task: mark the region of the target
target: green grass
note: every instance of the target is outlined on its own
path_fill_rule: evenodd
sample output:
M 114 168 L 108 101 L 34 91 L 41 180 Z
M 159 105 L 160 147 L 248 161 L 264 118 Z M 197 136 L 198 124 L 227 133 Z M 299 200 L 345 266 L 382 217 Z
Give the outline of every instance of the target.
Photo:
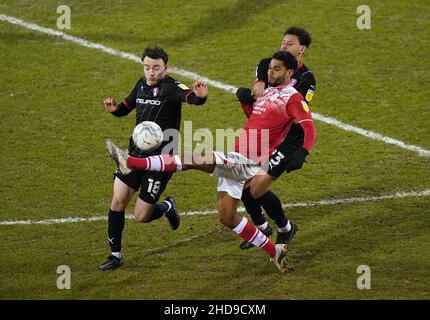
M 366 203 L 289 209 L 287 214 L 299 224 L 301 230 L 291 247 L 291 263 L 295 271 L 281 276 L 260 250 L 242 252 L 238 248 L 241 239 L 219 224 L 215 215 L 183 217 L 181 228 L 172 233 L 162 220 L 144 226 L 128 219 L 124 235 L 125 265 L 115 272 L 101 273 L 95 268 L 108 254 L 105 221 L 50 225 L 0 226 L 0 299 L 51 299 L 313 299 L 429 299 L 429 226 L 430 199 L 411 197 Z M 204 1 L 185 3 L 179 8 L 176 1 L 151 2 L 93 1 L 84 3 L 69 1 L 72 12 L 72 29 L 67 33 L 138 55 L 148 43 L 159 43 L 169 52 L 172 65 L 236 86 L 251 85 L 257 62 L 277 49 L 285 28 L 294 24 L 305 25 L 312 32 L 314 41 L 305 61 L 316 73 L 318 86 L 311 110 L 430 150 L 429 73 L 429 10 L 424 1 L 395 2 L 369 1 L 372 12 L 372 29 L 359 31 L 355 26 L 357 1 L 267 1 Z M 0 221 L 105 215 L 110 204 L 113 166 L 104 152 L 103 139 L 109 137 L 124 147 L 134 125 L 134 116 L 118 119 L 105 114 L 100 101 L 109 94 L 119 100 L 126 95 L 143 72 L 138 64 L 0 21 L 0 118 L 0 162 L 2 166 L 0 177 Z M 429 189 L 430 158 L 317 122 L 318 139 L 307 164 L 300 171 L 282 178 L 273 185 L 273 190 L 286 202 L 384 195 L 404 191 Z M 211 87 L 206 106 L 195 108 L 183 105 L 183 120 L 193 120 L 193 128 L 240 128 L 245 120 L 233 94 Z M 200 172 L 176 173 L 165 193 L 175 193 L 180 211 L 206 210 L 216 208 L 216 179 Z M 55 29 L 57 1 L 0 1 L 0 12 Z M 356 289 L 357 265 L 370 265 L 372 272 L 372 290 Z M 69 265 L 72 271 L 72 290 L 58 290 L 56 268 L 62 264 Z M 172 75 L 189 85 L 192 80 Z

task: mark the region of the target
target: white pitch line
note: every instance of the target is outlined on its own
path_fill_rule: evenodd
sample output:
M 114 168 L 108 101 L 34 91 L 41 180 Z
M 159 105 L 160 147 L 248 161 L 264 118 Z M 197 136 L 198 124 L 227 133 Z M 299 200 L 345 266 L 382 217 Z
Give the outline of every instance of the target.
M 289 203 L 283 205 L 283 208 L 302 207 L 322 206 L 344 204 L 359 203 L 392 199 L 396 199 L 408 197 L 424 197 L 430 195 L 430 188 L 422 191 L 400 192 L 394 194 L 378 196 L 359 197 L 339 199 L 334 199 L 314 201 Z M 0 221 L 0 225 L 36 225 L 40 224 L 42 225 L 77 222 L 89 222 L 94 221 L 107 220 L 107 216 L 95 216 L 91 217 L 74 217 L 39 220 L 18 220 Z M 217 212 L 214 208 L 213 210 L 181 212 L 180 215 L 185 216 L 202 215 L 213 214 Z M 133 215 L 127 213 L 126 218 L 129 219 L 134 219 Z M 244 212 L 245 208 L 239 206 L 238 211 L 240 212 Z
M 15 17 L 0 14 L 0 19 L 7 22 L 50 35 L 59 37 L 63 39 L 80 45 L 85 47 L 99 50 L 106 53 L 136 62 L 141 63 L 140 58 L 136 55 L 118 50 L 74 36 L 72 36 L 56 30 L 40 26 L 36 24 L 24 21 Z M 367 130 L 343 123 L 337 119 L 329 117 L 313 112 L 313 118 L 327 124 L 335 126 L 344 130 L 356 133 L 365 137 L 384 142 L 398 147 L 404 149 L 416 152 L 420 156 L 430 156 L 430 151 L 422 148 L 418 146 L 406 144 L 405 142 L 382 135 L 372 131 Z M 235 93 L 237 89 L 236 87 L 214 80 L 199 75 L 199 74 L 175 67 L 170 67 L 170 71 L 175 74 L 191 79 L 196 80 L 200 79 L 205 81 L 212 86 L 226 91 Z

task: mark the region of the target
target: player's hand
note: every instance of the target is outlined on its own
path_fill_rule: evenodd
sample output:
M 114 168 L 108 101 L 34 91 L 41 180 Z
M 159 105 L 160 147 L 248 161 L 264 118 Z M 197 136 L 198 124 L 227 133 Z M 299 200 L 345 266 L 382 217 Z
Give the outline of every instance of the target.
M 252 106 L 254 102 L 254 98 L 253 97 L 250 89 L 248 88 L 241 87 L 236 91 L 236 95 L 239 101 L 242 103 Z
M 193 91 L 197 97 L 204 98 L 206 98 L 208 95 L 208 90 L 207 83 L 202 80 L 197 80 L 193 85 Z
M 288 173 L 294 170 L 300 169 L 303 165 L 306 159 L 306 156 L 310 153 L 303 147 L 301 147 L 301 148 L 294 152 L 288 162 L 286 168 L 287 173 Z
M 256 99 L 262 95 L 265 88 L 265 83 L 262 81 L 258 81 L 254 83 L 252 94 L 254 98 L 255 99 Z
M 114 99 L 109 97 L 110 98 L 106 98 L 103 102 L 104 106 L 106 110 L 106 111 L 111 113 L 116 111 L 118 106 Z

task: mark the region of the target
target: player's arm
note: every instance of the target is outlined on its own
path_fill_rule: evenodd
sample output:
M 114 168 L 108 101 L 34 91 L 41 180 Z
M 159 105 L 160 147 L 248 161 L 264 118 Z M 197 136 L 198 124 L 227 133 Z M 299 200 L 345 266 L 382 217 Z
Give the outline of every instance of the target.
M 295 122 L 300 124 L 304 132 L 304 141 L 302 147 L 300 148 L 292 154 L 291 159 L 288 164 L 286 170 L 288 172 L 301 168 L 307 156 L 311 150 L 316 140 L 316 131 L 309 108 L 306 102 L 302 100 L 302 96 L 295 94 L 290 98 L 290 102 L 287 106 L 287 113 L 293 118 Z
M 207 83 L 201 80 L 199 80 L 193 83 L 192 89 L 190 89 L 182 83 L 177 82 L 173 85 L 171 93 L 169 95 L 169 99 L 176 101 L 187 102 L 185 103 L 196 105 L 202 105 L 206 102 L 208 94 L 208 90 Z
M 304 73 L 295 87 L 297 91 L 299 91 L 302 95 L 306 102 L 309 103 L 312 99 L 315 92 L 316 86 L 316 81 L 314 76 L 312 72 L 308 71 L 309 72 Z
M 251 90 L 248 88 L 241 87 L 236 91 L 236 95 L 241 105 L 244 112 L 248 119 L 251 116 L 253 109 L 254 98 L 253 98 Z
M 136 102 L 138 83 L 126 98 L 119 104 L 117 104 L 113 98 L 107 98 L 103 101 L 106 111 L 117 117 L 121 117 L 126 115 L 130 113 L 136 106 L 135 104 Z
M 266 59 L 261 60 L 256 69 L 256 79 L 253 86 L 252 93 L 252 94 L 255 100 L 256 99 L 261 96 L 265 88 L 267 82 L 268 74 L 267 74 L 269 67 L 270 61 L 271 60 L 266 58 Z

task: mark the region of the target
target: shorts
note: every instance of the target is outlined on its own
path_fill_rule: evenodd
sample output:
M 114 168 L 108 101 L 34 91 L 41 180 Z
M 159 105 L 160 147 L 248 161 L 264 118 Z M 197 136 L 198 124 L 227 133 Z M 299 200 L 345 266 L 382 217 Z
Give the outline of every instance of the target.
M 145 202 L 152 204 L 155 204 L 159 199 L 161 195 L 164 191 L 169 181 L 172 177 L 173 173 L 157 172 L 140 171 L 134 170 L 126 175 L 121 174 L 118 170 L 113 174 L 123 182 L 129 187 L 135 190 L 139 190 L 139 198 Z
M 285 138 L 281 143 L 274 151 L 271 156 L 269 162 L 269 166 L 267 172 L 275 181 L 278 178 L 284 173 L 293 153 L 303 146 L 304 135 L 300 125 L 298 124 L 290 131 Z
M 218 186 L 218 192 L 227 192 L 232 198 L 241 199 L 243 187 L 245 182 L 255 176 L 260 169 L 260 166 L 251 160 L 239 153 L 235 152 L 221 153 L 223 152 L 214 152 L 216 163 L 215 169 L 212 175 L 219 177 Z

